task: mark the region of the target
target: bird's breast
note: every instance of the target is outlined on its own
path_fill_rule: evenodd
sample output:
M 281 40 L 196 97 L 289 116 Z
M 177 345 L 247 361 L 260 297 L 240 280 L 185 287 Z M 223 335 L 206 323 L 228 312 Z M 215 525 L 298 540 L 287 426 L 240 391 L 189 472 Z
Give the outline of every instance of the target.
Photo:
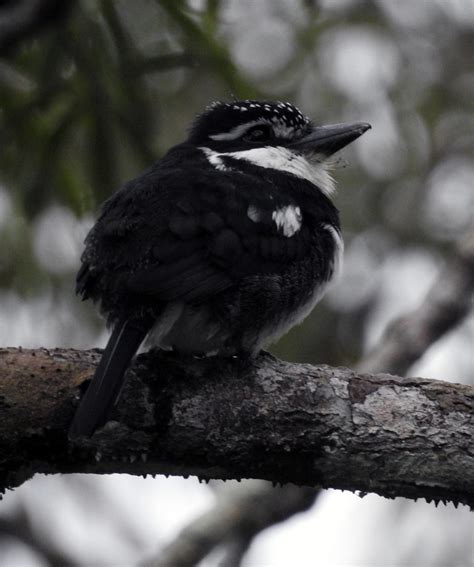
M 173 303 L 168 305 L 150 336 L 152 343 L 162 348 L 175 350 L 189 354 L 210 355 L 234 355 L 244 352 L 256 354 L 264 346 L 277 340 L 291 328 L 304 320 L 318 303 L 341 268 L 343 244 L 339 231 L 330 225 L 320 227 L 330 238 L 324 251 L 315 246 L 310 254 L 271 273 L 244 276 L 235 286 L 200 303 Z

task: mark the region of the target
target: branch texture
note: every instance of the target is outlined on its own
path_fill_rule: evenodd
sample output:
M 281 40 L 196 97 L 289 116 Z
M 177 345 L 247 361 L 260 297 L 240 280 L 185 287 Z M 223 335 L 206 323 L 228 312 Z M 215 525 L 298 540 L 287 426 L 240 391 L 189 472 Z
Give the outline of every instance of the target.
M 455 327 L 470 312 L 472 292 L 474 285 L 474 231 L 470 231 L 457 245 L 450 261 L 431 288 L 422 304 L 413 312 L 395 320 L 388 328 L 378 346 L 356 366 L 358 371 L 373 373 L 381 371 L 404 374 L 425 352 L 435 341 Z M 308 507 L 308 502 L 316 500 L 320 490 L 300 488 L 301 495 L 293 485 L 288 492 L 280 492 L 266 484 L 255 486 L 251 483 L 244 483 L 239 489 L 240 500 L 235 493 L 228 498 L 221 496 L 213 509 L 190 522 L 169 545 L 160 551 L 154 562 L 155 567 L 190 567 L 202 559 L 217 545 L 227 545 L 228 551 L 223 566 L 239 565 L 252 539 L 263 529 L 261 524 L 253 522 L 254 510 L 245 505 L 250 496 L 253 500 L 259 498 L 259 516 L 267 518 L 267 526 L 278 521 L 274 516 L 273 509 L 277 504 L 282 514 L 285 510 L 287 517 Z M 227 532 L 216 531 L 214 525 L 223 523 L 229 515 L 229 509 L 233 511 L 234 525 L 227 525 Z M 253 530 L 248 530 L 246 540 L 241 537 L 241 524 L 253 526 Z M 222 535 L 220 540 L 216 541 L 215 533 Z
M 37 472 L 73 472 L 196 475 L 202 479 L 259 478 L 276 482 L 374 492 L 389 497 L 440 499 L 474 505 L 474 453 L 472 444 L 474 388 L 468 386 L 424 379 L 408 379 L 387 375 L 363 375 L 348 369 L 285 363 L 263 353 L 256 361 L 217 359 L 184 359 L 168 353 L 153 352 L 139 356 L 129 375 L 127 384 L 113 421 L 79 447 L 69 447 L 66 434 L 80 388 L 91 375 L 99 356 L 98 351 L 38 350 L 2 349 L 0 353 L 1 402 L 3 419 L 0 424 L 0 480 L 3 486 L 17 486 Z

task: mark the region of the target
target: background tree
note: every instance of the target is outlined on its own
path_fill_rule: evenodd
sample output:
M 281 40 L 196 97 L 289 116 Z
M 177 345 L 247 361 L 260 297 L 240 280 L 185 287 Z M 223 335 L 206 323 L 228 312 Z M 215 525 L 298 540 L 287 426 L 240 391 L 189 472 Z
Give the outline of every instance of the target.
M 89 347 L 104 344 L 106 333 L 94 310 L 72 296 L 73 282 L 83 239 L 99 203 L 124 181 L 137 173 L 183 137 L 185 126 L 210 100 L 252 97 L 291 100 L 319 122 L 370 121 L 374 130 L 344 155 L 351 165 L 336 172 L 347 253 L 344 278 L 312 316 L 275 346 L 274 352 L 284 359 L 353 367 L 378 340 L 390 319 L 416 306 L 452 254 L 453 244 L 471 223 L 473 165 L 469 144 L 472 137 L 473 75 L 469 66 L 474 20 L 471 0 L 396 1 L 382 0 L 267 1 L 81 0 L 61 10 L 57 1 L 9 2 L 0 5 L 0 239 L 0 341 L 7 345 Z M 3 534 L 0 551 L 6 564 L 28 562 L 129 564 L 144 557 L 215 497 L 207 488 L 179 480 L 63 477 L 38 478 L 6 497 L 0 508 Z M 294 534 L 292 555 L 301 562 L 345 557 L 341 551 L 330 551 L 328 542 L 345 539 L 351 559 L 357 551 L 362 562 L 426 565 L 468 565 L 470 555 L 469 524 L 465 510 L 433 509 L 400 501 L 382 503 L 371 496 L 355 504 L 349 495 L 324 495 L 299 534 L 325 533 L 316 546 L 311 539 L 303 547 Z M 426 355 L 409 373 L 468 381 L 472 364 L 472 316 Z M 257 542 L 243 564 L 286 564 L 282 549 L 274 553 Z M 349 519 L 348 508 L 369 510 L 360 533 Z M 370 527 L 376 523 L 383 533 L 374 541 Z M 349 533 L 359 534 L 358 547 L 347 540 Z M 218 552 L 208 565 L 220 562 Z

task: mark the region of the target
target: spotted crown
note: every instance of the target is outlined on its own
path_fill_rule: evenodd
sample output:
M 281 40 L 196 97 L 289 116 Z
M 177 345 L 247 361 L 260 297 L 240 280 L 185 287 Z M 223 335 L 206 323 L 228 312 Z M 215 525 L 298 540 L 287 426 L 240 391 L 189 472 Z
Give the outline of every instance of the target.
M 282 131 L 298 131 L 303 132 L 311 128 L 311 120 L 292 104 L 287 102 L 282 102 L 247 100 L 228 102 L 216 101 L 207 106 L 204 112 L 198 116 L 191 127 L 190 136 L 190 141 L 202 141 L 214 135 L 229 131 L 240 124 L 261 120 L 281 127 Z

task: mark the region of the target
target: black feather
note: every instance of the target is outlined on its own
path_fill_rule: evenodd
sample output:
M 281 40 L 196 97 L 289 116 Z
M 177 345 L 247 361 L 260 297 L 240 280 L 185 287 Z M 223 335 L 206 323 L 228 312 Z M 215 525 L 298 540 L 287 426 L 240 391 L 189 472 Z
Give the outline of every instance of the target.
M 97 428 L 104 424 L 111 408 L 117 401 L 124 382 L 125 373 L 129 364 L 152 325 L 152 320 L 138 322 L 122 321 L 115 326 L 93 378 L 81 401 L 69 430 L 69 438 L 73 439 L 83 436 L 91 436 Z
M 215 165 L 208 152 L 248 149 L 243 140 L 212 141 L 211 135 L 226 132 L 240 124 L 274 112 L 276 119 L 303 130 L 311 125 L 292 105 L 242 101 L 237 104 L 214 104 L 196 122 L 187 141 L 175 147 L 139 177 L 130 181 L 103 205 L 99 218 L 87 237 L 77 281 L 77 293 L 96 302 L 114 329 L 96 373 L 81 403 L 69 433 L 70 439 L 89 434 L 105 422 L 111 406 L 117 401 L 129 362 L 156 321 L 160 330 L 155 338 L 158 347 L 172 348 L 182 353 L 235 355 L 241 352 L 257 352 L 266 337 L 272 338 L 295 321 L 295 314 L 303 314 L 318 290 L 332 278 L 337 244 L 328 227 L 339 230 L 338 212 L 328 197 L 309 181 L 287 172 L 264 167 L 220 153 L 223 163 Z M 275 219 L 287 208 L 298 209 L 300 218 L 293 233 L 289 235 Z M 161 328 L 160 319 L 169 306 L 177 318 Z

